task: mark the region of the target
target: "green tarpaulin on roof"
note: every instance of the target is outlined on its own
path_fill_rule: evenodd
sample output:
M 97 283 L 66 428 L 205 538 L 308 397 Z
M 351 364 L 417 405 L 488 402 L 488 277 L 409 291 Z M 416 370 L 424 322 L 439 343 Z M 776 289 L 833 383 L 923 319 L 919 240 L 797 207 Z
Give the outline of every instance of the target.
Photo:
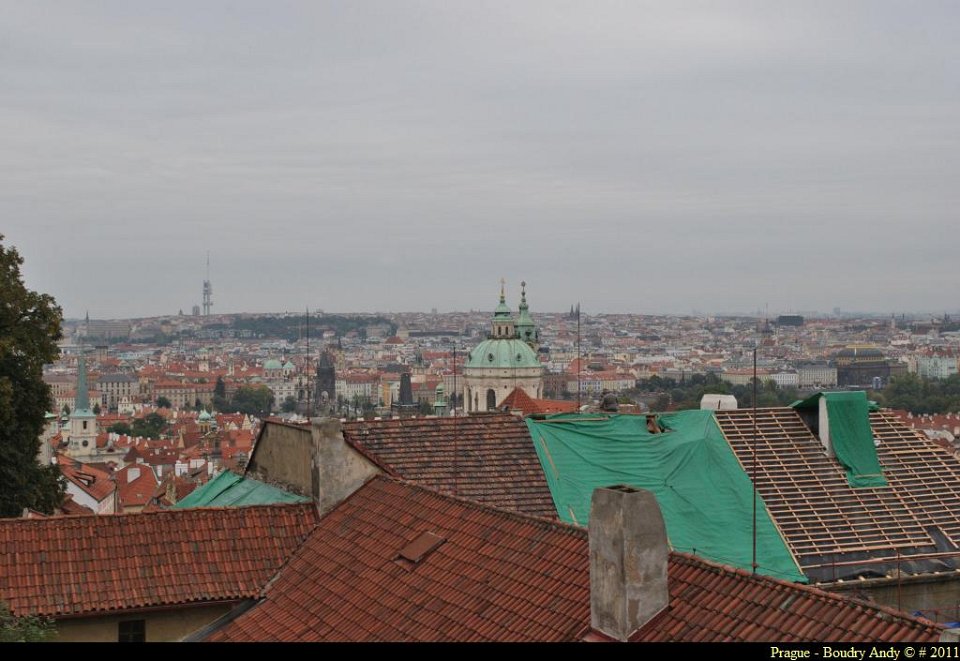
M 223 471 L 220 475 L 192 492 L 173 506 L 175 508 L 220 507 L 237 507 L 254 505 L 307 502 L 308 498 L 287 492 L 254 479 L 244 477 L 228 471 Z
M 622 483 L 653 491 L 661 508 L 672 548 L 750 571 L 752 563 L 753 486 L 721 432 L 711 412 L 694 410 L 661 415 L 659 421 L 664 433 L 651 433 L 647 428 L 645 416 L 560 414 L 542 420 L 526 419 L 561 520 L 586 527 L 593 489 Z M 757 495 L 757 572 L 791 581 L 807 582 Z
M 886 487 L 888 483 L 882 473 L 869 420 L 871 405 L 863 391 L 854 392 L 821 392 L 793 404 L 793 408 L 802 409 L 818 408 L 820 399 L 825 397 L 826 403 L 828 428 L 831 446 L 839 462 L 845 467 L 849 486 L 857 488 L 868 487 Z

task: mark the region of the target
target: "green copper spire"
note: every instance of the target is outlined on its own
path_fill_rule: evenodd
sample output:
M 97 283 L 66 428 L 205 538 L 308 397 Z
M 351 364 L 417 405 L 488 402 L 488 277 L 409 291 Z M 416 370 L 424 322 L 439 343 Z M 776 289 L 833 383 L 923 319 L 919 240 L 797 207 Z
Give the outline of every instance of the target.
M 508 319 L 512 317 L 510 309 L 506 304 L 505 295 L 505 280 L 501 277 L 501 288 L 499 304 L 495 310 L 494 319 Z
M 445 412 L 447 404 L 446 405 L 445 390 L 442 382 L 436 386 L 435 392 L 434 413 L 439 417 L 443 416 Z
M 90 404 L 89 401 L 89 394 L 87 382 L 87 371 L 84 357 L 81 351 L 78 362 L 78 374 L 75 399 L 74 414 L 85 412 L 89 415 Z
M 519 305 L 519 315 L 518 320 L 515 326 L 515 333 L 518 338 L 532 345 L 538 341 L 538 335 L 535 323 L 529 313 L 529 306 L 526 299 L 525 288 L 526 284 L 524 280 L 521 284 L 521 301 Z

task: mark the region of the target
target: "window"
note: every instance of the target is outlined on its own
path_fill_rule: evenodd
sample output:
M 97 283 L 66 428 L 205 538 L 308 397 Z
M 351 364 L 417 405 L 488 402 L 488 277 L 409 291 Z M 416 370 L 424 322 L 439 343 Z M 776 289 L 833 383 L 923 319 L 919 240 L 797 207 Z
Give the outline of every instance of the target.
M 145 642 L 145 619 L 122 621 L 118 623 L 118 642 Z

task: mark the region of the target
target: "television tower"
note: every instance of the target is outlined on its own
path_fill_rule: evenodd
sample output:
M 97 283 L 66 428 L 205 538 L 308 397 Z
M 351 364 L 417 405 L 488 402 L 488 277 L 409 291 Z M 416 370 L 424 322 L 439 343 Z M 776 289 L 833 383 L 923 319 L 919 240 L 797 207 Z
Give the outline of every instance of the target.
M 204 316 L 209 316 L 213 304 L 212 295 L 212 286 L 210 280 L 210 268 L 209 251 L 207 252 L 206 277 L 203 283 L 203 297 L 202 301 L 203 313 Z

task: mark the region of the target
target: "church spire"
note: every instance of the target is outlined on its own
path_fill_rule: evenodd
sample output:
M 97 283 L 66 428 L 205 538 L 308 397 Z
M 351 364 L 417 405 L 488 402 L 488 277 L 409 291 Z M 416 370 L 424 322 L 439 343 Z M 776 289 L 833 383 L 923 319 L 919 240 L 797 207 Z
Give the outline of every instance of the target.
M 529 313 L 529 306 L 526 299 L 526 294 L 525 290 L 526 282 L 522 280 L 521 285 L 521 301 L 519 305 L 519 316 L 515 326 L 517 337 L 533 347 L 537 344 L 539 338 L 535 323 Z
M 89 401 L 89 394 L 87 382 L 87 373 L 84 355 L 81 351 L 78 361 L 78 374 L 75 399 L 74 413 L 89 410 L 90 406 Z
M 499 303 L 495 310 L 492 322 L 492 330 L 491 337 L 506 339 L 514 337 L 514 320 L 510 308 L 507 306 L 505 296 L 505 280 L 501 278 L 501 287 Z

